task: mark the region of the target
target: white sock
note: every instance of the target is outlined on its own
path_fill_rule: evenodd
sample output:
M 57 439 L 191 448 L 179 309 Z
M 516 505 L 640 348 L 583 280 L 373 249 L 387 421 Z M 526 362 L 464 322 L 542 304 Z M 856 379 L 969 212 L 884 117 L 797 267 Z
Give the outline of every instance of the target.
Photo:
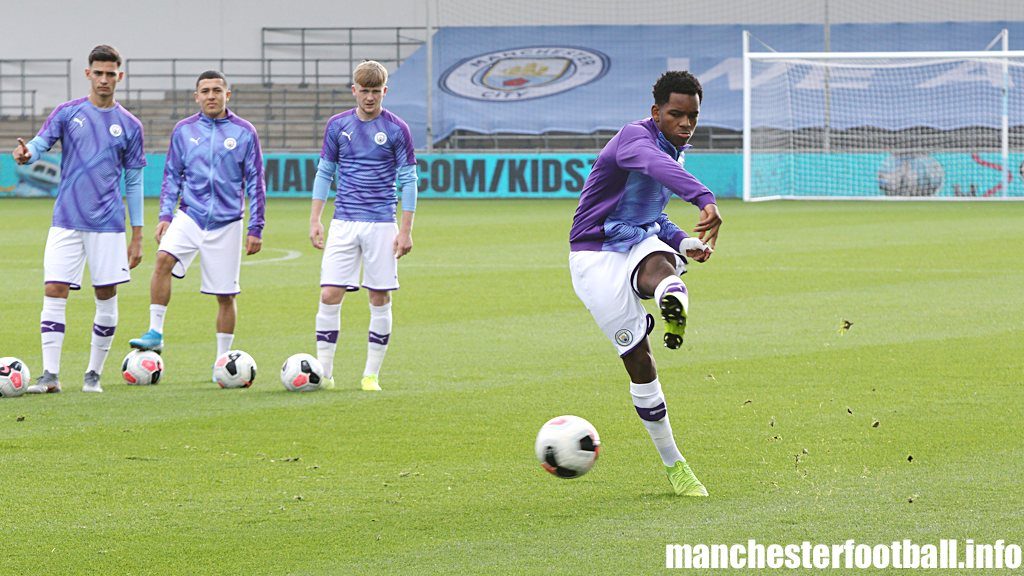
M 340 313 L 342 304 L 331 305 L 320 302 L 316 319 L 316 337 L 317 357 L 324 368 L 324 378 L 331 378 L 333 373 L 333 364 L 340 330 L 341 320 Z
M 155 304 L 150 304 L 150 329 L 154 330 L 162 335 L 164 331 L 164 322 L 168 306 Z
M 387 350 L 392 327 L 391 302 L 381 306 L 370 305 L 370 316 L 367 359 L 363 375 L 378 375 Z
M 672 433 L 664 397 L 659 380 L 644 384 L 630 383 L 630 389 L 634 405 L 644 425 L 647 429 L 658 451 L 665 466 L 672 466 L 676 462 L 685 460 L 678 449 Z
M 43 308 L 40 317 L 40 324 L 42 347 L 43 370 L 58 376 L 60 369 L 60 361 L 65 332 L 67 298 L 52 298 L 44 296 Z
M 226 352 L 230 350 L 233 343 L 234 333 L 221 333 L 216 333 L 217 347 L 217 359 Z
M 96 308 L 91 345 L 90 359 L 87 371 L 94 371 L 98 374 L 102 374 L 104 364 L 111 348 L 118 320 L 118 304 L 116 293 L 112 298 L 105 300 L 96 299 Z
M 654 296 L 656 303 L 660 302 L 662 297 L 669 287 L 681 286 L 681 291 L 679 297 L 683 305 L 684 310 L 688 310 L 688 291 L 685 285 L 679 276 L 673 275 L 667 277 L 660 282 L 655 291 Z M 677 287 L 674 291 L 678 292 L 680 291 Z

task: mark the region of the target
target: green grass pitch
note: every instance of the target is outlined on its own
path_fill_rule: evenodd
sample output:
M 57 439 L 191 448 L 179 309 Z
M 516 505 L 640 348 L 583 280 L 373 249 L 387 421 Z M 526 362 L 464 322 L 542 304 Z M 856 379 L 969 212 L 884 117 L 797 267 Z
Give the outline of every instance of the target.
M 208 380 L 214 355 L 215 299 L 198 293 L 199 268 L 175 284 L 166 326 L 166 377 L 157 387 L 128 387 L 117 374 L 128 340 L 148 328 L 148 282 L 156 246 L 151 236 L 157 204 L 148 201 L 145 260 L 119 294 L 120 323 L 99 396 L 80 392 L 94 307 L 90 288 L 71 295 L 62 367 L 63 395 L 0 399 L 2 574 L 653 574 L 665 572 L 665 544 L 707 543 L 888 542 L 905 538 L 928 544 L 946 538 L 1024 543 L 1020 478 L 1024 477 L 1024 323 L 1024 203 L 721 203 L 725 222 L 715 257 L 685 275 L 692 297 L 690 328 L 682 350 L 654 349 L 677 438 L 712 497 L 700 500 L 673 497 L 659 459 L 633 409 L 622 364 L 572 290 L 567 267 L 567 237 L 574 201 L 420 201 L 413 250 L 400 264 L 401 288 L 394 297 L 394 333 L 377 394 L 357 390 L 365 355 L 368 312 L 364 291 L 345 297 L 334 390 L 308 394 L 285 393 L 276 373 L 288 354 L 313 352 L 320 255 L 307 242 L 309 202 L 269 201 L 264 253 L 244 260 L 235 347 L 251 352 L 260 367 L 255 386 L 247 390 L 220 390 Z M 42 258 L 51 201 L 3 200 L 0 204 L 0 355 L 18 355 L 40 374 L 38 319 L 42 295 Z M 579 480 L 561 481 L 542 471 L 533 455 L 533 438 L 544 420 L 568 412 L 594 422 L 604 443 L 594 471 Z M 669 214 L 687 228 L 696 223 L 696 209 L 674 201 Z

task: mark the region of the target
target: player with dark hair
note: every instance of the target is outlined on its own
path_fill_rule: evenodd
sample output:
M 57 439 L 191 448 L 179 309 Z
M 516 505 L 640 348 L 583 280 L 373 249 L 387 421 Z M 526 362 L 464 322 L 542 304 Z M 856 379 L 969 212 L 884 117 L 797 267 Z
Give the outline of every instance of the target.
M 659 452 L 675 493 L 688 496 L 707 496 L 707 490 L 695 476 L 675 443 L 648 336 L 655 324 L 640 300 L 654 298 L 665 324 L 664 345 L 677 350 L 683 343 L 689 306 L 687 289 L 679 276 L 686 272 L 687 257 L 701 263 L 710 259 L 722 221 L 712 192 L 683 168 L 684 153 L 697 122 L 702 96 L 701 84 L 690 72 L 672 71 L 662 75 L 653 88 L 654 101 L 650 118 L 625 125 L 602 149 L 585 184 L 570 232 L 570 268 L 574 290 L 618 351 L 631 381 L 630 388 L 634 406 Z M 672 194 L 683 199 L 700 209 L 700 218 L 694 230 L 700 236 L 694 239 L 668 219 L 664 211 Z
M 123 78 L 120 54 L 111 46 L 99 45 L 90 52 L 85 75 L 90 83 L 90 95 L 61 104 L 53 110 L 35 138 L 26 143 L 20 138 L 12 156 L 18 164 L 28 164 L 37 160 L 59 140 L 62 146 L 61 178 L 44 254 L 45 295 L 40 319 L 43 365 L 43 374 L 26 390 L 31 393 L 61 392 L 59 377 L 69 291 L 80 289 L 85 265 L 88 261 L 96 305 L 89 363 L 83 379 L 83 392 L 102 392 L 100 377 L 112 343 L 118 320 L 117 285 L 131 280 L 129 270 L 140 264 L 143 220 L 143 168 L 146 164 L 142 124 L 114 99 L 116 86 Z M 126 244 L 125 209 L 120 187 L 123 174 L 132 238 Z
M 232 347 L 236 322 L 236 296 L 240 291 L 239 282 L 245 201 L 248 197 L 250 215 L 245 242 L 246 255 L 256 254 L 261 250 L 265 205 L 265 187 L 261 147 L 255 127 L 226 108 L 232 94 L 226 78 L 220 71 L 208 70 L 198 76 L 194 97 L 201 111 L 179 122 L 172 133 L 165 167 L 156 237 L 159 246 L 151 282 L 150 330 L 130 343 L 133 348 L 159 351 L 163 345 L 164 321 L 171 295 L 171 277 L 183 278 L 195 255 L 200 255 L 202 277 L 201 292 L 216 295 L 218 303 L 216 322 L 217 358 Z
M 366 391 L 380 391 L 379 372 L 388 346 L 392 328 L 391 291 L 398 289 L 397 260 L 411 251 L 413 245 L 411 233 L 417 196 L 416 162 L 411 132 L 403 120 L 381 106 L 387 91 L 388 74 L 385 67 L 376 61 L 364 61 L 354 69 L 352 91 L 358 106 L 329 119 L 325 130 L 323 147 L 314 186 L 310 223 L 310 240 L 315 248 L 324 250 L 321 273 L 321 293 L 316 322 L 317 356 L 324 369 L 324 377 L 328 387 L 333 385 L 333 364 L 341 322 L 341 305 L 345 292 L 364 287 L 369 291 L 370 320 L 366 363 L 360 385 Z M 331 183 L 336 179 L 337 187 L 334 213 L 326 243 L 321 218 Z M 396 223 L 396 181 L 401 194 L 402 214 L 400 227 Z

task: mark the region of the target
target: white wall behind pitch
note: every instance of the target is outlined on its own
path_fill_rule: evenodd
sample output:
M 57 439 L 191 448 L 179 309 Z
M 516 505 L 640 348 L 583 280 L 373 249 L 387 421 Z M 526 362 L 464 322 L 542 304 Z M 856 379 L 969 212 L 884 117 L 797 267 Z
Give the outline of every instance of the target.
M 73 97 L 87 94 L 88 88 L 83 73 L 89 51 L 97 44 L 114 45 L 125 58 L 256 58 L 260 57 L 261 27 L 421 27 L 426 25 L 426 3 L 422 0 L 374 0 L 358 2 L 346 0 L 150 0 L 101 2 L 74 0 L 0 0 L 0 59 L 51 58 L 72 59 Z

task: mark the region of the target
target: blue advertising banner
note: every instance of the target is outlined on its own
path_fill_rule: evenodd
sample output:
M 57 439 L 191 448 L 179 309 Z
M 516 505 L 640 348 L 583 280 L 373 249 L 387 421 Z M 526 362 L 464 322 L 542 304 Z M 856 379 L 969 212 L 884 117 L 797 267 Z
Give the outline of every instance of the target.
M 857 189 L 845 185 L 843 194 L 864 197 L 913 196 L 960 197 L 1024 197 L 1024 153 L 1011 153 L 1009 170 L 1003 170 L 999 154 L 942 153 L 928 154 L 887 154 L 881 153 L 760 155 L 752 165 L 756 196 L 830 196 L 829 175 L 844 173 Z M 424 154 L 418 156 L 419 198 L 487 199 L 492 198 L 577 198 L 596 158 L 596 154 L 489 154 Z M 49 154 L 30 166 L 16 166 L 9 154 L 0 156 L 0 197 L 55 197 L 60 176 L 58 154 Z M 319 160 L 318 154 L 267 153 L 264 157 L 267 189 L 269 197 L 309 199 Z M 742 197 L 742 155 L 734 153 L 690 153 L 686 157 L 686 168 L 721 198 Z M 144 184 L 147 197 L 157 197 L 160 191 L 165 154 L 148 154 Z M 785 166 L 796 167 L 793 174 L 778 169 Z
M 418 154 L 419 198 L 573 198 L 578 197 L 597 154 L 541 154 Z M 319 154 L 268 153 L 264 155 L 265 175 L 268 197 L 310 198 L 319 159 Z M 60 154 L 46 154 L 41 160 L 29 166 L 16 166 L 10 156 L 0 156 L 0 196 L 39 197 L 52 197 L 56 195 L 60 175 Z M 721 197 L 739 197 L 741 181 L 739 171 L 742 167 L 741 156 L 734 154 L 691 154 L 687 155 L 687 167 Z M 166 154 L 147 154 L 147 166 L 144 171 L 144 189 L 147 197 L 159 197 Z

